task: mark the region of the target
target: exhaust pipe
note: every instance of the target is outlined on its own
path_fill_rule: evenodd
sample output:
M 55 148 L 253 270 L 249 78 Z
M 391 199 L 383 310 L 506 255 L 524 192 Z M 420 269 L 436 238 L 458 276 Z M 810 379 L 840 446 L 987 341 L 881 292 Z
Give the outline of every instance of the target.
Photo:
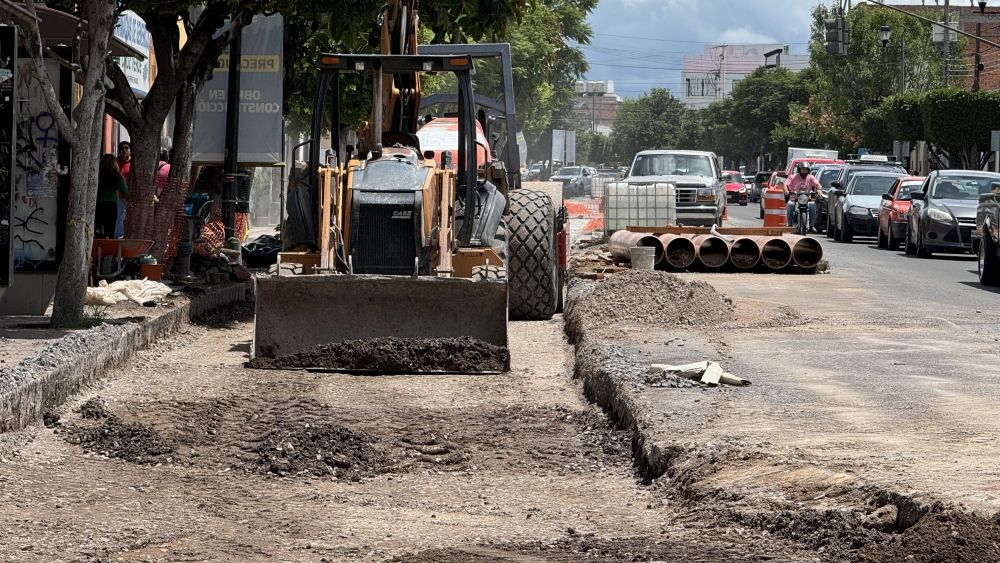
M 721 267 L 728 262 L 730 255 L 730 248 L 728 243 L 722 238 L 712 235 L 698 235 L 693 237 L 692 242 L 695 248 L 698 262 L 710 269 L 716 269 Z
M 818 241 L 811 237 L 805 237 L 797 235 L 787 235 L 784 237 L 791 246 L 792 250 L 792 261 L 800 267 L 808 269 L 816 267 L 823 257 L 823 250 L 821 245 Z
M 609 239 L 608 244 L 609 251 L 616 262 L 631 262 L 629 249 L 636 246 L 649 247 L 654 248 L 654 264 L 660 262 L 663 258 L 664 249 L 663 245 L 659 239 L 653 235 L 649 234 L 632 232 L 623 230 L 620 230 L 613 233 Z
M 760 247 L 761 251 L 761 261 L 767 269 L 776 270 L 780 270 L 785 268 L 791 263 L 792 257 L 792 251 L 791 246 L 788 241 L 780 237 L 755 237 L 755 240 Z
M 735 238 L 730 249 L 730 261 L 736 269 L 746 270 L 750 269 L 757 265 L 761 258 L 762 251 L 756 240 L 748 237 Z
M 660 264 L 675 270 L 685 270 L 692 266 L 696 259 L 696 252 L 693 242 L 689 239 L 682 236 L 671 234 L 666 234 L 658 236 L 658 238 L 664 249 L 663 260 Z

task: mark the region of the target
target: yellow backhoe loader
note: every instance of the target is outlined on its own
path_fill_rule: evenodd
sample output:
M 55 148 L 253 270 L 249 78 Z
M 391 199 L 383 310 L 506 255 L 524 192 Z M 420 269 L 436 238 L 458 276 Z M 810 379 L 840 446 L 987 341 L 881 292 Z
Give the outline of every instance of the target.
M 433 371 L 492 372 L 510 369 L 507 349 L 508 280 L 518 280 L 532 291 L 519 293 L 532 303 L 533 319 L 552 315 L 561 296 L 556 239 L 558 225 L 552 197 L 542 192 L 519 190 L 512 197 L 508 171 L 501 160 L 484 164 L 477 136 L 480 131 L 472 82 L 474 63 L 470 54 L 425 55 L 417 52 L 416 0 L 393 0 L 381 15 L 381 55 L 323 54 L 318 61 L 318 91 L 315 99 L 306 173 L 290 194 L 289 220 L 298 238 L 280 255 L 277 275 L 256 278 L 256 313 L 251 365 L 347 371 Z M 457 121 L 457 150 L 422 150 L 417 132 L 420 125 L 420 74 L 449 73 L 455 77 L 454 117 Z M 360 136 L 358 151 L 341 141 L 341 78 L 347 73 L 363 73 L 372 81 L 372 117 Z M 461 345 L 469 345 L 467 361 L 420 361 L 411 357 L 396 367 L 381 361 L 359 362 L 349 356 L 355 349 L 370 354 L 381 345 L 389 357 L 403 347 L 438 358 L 466 354 Z M 331 131 L 327 146 L 322 141 L 325 130 Z M 508 261 L 509 252 L 516 252 L 521 259 Z M 287 274 L 287 265 L 294 264 L 295 273 Z M 418 340 L 426 350 L 410 346 Z

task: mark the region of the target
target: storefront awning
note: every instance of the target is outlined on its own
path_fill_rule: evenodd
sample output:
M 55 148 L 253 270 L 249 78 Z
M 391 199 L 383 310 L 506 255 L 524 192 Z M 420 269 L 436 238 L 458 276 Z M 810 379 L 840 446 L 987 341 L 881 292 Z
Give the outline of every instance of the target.
M 77 28 L 80 23 L 80 18 L 68 13 L 41 5 L 36 5 L 35 8 L 38 15 L 39 27 L 43 42 L 47 46 L 71 45 L 74 39 Z M 0 0 L 0 16 L 11 19 L 25 29 L 29 28 L 34 17 L 23 5 L 6 0 Z M 111 56 L 136 58 L 143 60 L 147 58 L 146 54 L 134 48 L 116 37 L 112 36 L 110 42 Z M 86 44 L 80 47 L 86 49 Z M 82 22 L 85 27 L 87 22 Z

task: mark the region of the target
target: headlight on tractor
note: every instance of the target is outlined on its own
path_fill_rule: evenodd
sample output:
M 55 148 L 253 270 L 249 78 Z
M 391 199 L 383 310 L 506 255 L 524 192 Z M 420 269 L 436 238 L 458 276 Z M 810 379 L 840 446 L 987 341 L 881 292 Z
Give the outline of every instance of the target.
M 928 208 L 927 213 L 928 218 L 935 221 L 950 223 L 952 222 L 952 216 L 947 212 L 934 208 Z

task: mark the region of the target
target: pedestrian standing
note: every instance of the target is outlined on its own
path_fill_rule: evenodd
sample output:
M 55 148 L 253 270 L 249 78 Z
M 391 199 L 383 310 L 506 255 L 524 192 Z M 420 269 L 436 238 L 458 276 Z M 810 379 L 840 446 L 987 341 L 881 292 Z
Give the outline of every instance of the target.
M 126 183 L 119 169 L 115 156 L 109 153 L 102 156 L 99 167 L 98 190 L 95 223 L 95 235 L 99 238 L 110 238 L 115 235 L 118 211 L 118 201 L 127 198 L 128 190 Z
M 117 164 L 121 175 L 127 184 L 131 168 L 131 145 L 129 141 L 121 141 L 118 146 Z M 123 197 L 118 199 L 116 221 L 114 234 L 115 238 L 124 238 L 124 228 L 127 209 L 127 199 Z

